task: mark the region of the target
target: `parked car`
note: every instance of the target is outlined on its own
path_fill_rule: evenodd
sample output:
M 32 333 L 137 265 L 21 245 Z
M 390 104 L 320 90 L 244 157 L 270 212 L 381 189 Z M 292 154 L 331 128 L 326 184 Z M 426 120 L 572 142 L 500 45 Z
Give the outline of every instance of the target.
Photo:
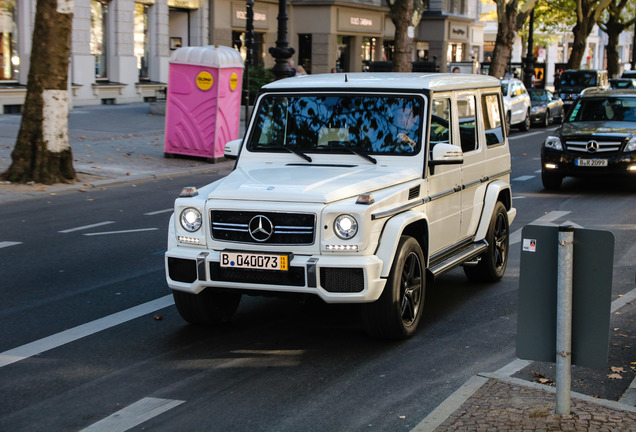
M 636 88 L 636 78 L 614 78 L 616 79 L 611 79 L 609 80 L 610 84 L 611 89 L 632 89 Z
M 603 70 L 566 70 L 561 75 L 559 79 L 555 85 L 557 94 L 563 101 L 566 113 L 585 89 L 589 88 L 610 89 L 607 71 Z
M 235 313 L 242 295 L 292 295 L 317 297 L 328 303 L 360 303 L 363 324 L 372 336 L 401 340 L 413 336 L 422 315 L 426 280 L 461 265 L 470 280 L 494 283 L 505 274 L 509 248 L 509 226 L 515 215 L 510 184 L 510 158 L 499 81 L 492 77 L 469 74 L 348 73 L 313 75 L 276 81 L 262 87 L 244 138 L 226 144 L 225 155 L 237 159 L 234 170 L 227 176 L 201 188 L 185 188 L 175 202 L 165 255 L 166 277 L 180 315 L 189 323 L 208 324 L 227 322 Z
M 506 116 L 506 121 L 509 129 L 513 126 L 517 126 L 520 130 L 525 131 L 529 130 L 531 125 L 530 117 L 531 105 L 531 101 L 526 88 L 521 80 L 514 78 L 501 79 L 501 89 L 503 97 Z
M 563 119 L 563 101 L 558 97 L 554 95 L 549 91 L 544 89 L 533 89 L 528 90 L 531 101 L 531 119 L 532 123 L 538 123 L 545 127 L 552 123 L 561 123 Z
M 615 175 L 636 179 L 636 90 L 598 90 L 596 91 L 586 91 L 577 101 L 567 116 L 557 135 L 547 137 L 541 149 L 542 182 L 545 188 L 550 190 L 559 189 L 565 176 L 604 176 Z

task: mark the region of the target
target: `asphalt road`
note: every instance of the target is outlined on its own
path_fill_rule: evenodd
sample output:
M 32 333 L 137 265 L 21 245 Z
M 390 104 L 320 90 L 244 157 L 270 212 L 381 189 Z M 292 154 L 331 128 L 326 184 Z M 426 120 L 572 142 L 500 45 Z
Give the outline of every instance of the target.
M 297 302 L 291 299 L 245 297 L 231 325 L 219 328 L 199 328 L 185 324 L 176 311 L 165 283 L 163 261 L 170 208 L 182 185 L 201 185 L 215 178 L 209 174 L 120 185 L 15 202 L 0 207 L 0 287 L 1 303 L 0 364 L 0 431 L 227 431 L 408 431 L 475 373 L 496 371 L 514 361 L 520 240 L 519 229 L 530 223 L 574 223 L 583 227 L 613 231 L 616 237 L 612 300 L 634 289 L 635 224 L 636 202 L 630 186 L 608 182 L 566 180 L 560 192 L 543 192 L 538 172 L 539 145 L 547 131 L 535 128 L 528 134 L 512 133 L 513 193 L 518 213 L 512 228 L 511 253 L 506 275 L 500 283 L 479 285 L 469 283 L 460 269 L 450 272 L 427 289 L 424 317 L 417 335 L 407 342 L 393 343 L 371 339 L 361 330 L 356 307 Z M 633 309 L 612 317 L 612 324 L 633 339 Z M 622 350 L 620 355 L 634 357 L 634 347 Z

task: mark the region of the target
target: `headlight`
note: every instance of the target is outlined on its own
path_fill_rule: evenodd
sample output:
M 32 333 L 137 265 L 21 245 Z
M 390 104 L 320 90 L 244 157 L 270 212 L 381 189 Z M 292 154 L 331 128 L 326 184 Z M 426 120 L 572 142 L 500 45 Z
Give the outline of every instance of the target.
M 531 108 L 531 113 L 534 113 L 532 114 L 539 112 L 543 110 L 543 107 L 539 106 L 534 106 L 532 107 Z
M 562 144 L 560 138 L 555 136 L 548 136 L 545 141 L 544 144 L 545 147 L 557 150 L 563 150 Z
M 625 151 L 631 152 L 632 151 L 636 151 L 636 136 L 630 139 L 626 146 Z
M 349 239 L 355 236 L 357 232 L 358 228 L 358 224 L 356 220 L 352 215 L 344 214 L 337 217 L 334 222 L 334 230 L 337 236 L 342 239 Z
M 193 208 L 186 208 L 181 212 L 180 219 L 181 226 L 188 232 L 194 232 L 200 229 L 202 222 L 202 215 L 197 209 Z

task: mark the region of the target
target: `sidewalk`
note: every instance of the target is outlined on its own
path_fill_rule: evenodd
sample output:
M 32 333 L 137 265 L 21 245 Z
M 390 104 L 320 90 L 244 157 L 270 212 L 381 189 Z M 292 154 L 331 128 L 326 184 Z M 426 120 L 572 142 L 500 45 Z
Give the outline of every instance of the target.
M 69 116 L 69 136 L 74 159 L 74 167 L 78 175 L 78 182 L 72 185 L 65 184 L 47 185 L 23 185 L 0 183 L 0 203 L 31 197 L 102 186 L 110 184 L 202 172 L 216 173 L 229 171 L 233 165 L 232 160 L 214 164 L 195 158 L 164 158 L 164 138 L 165 116 L 150 114 L 147 102 L 140 104 L 76 107 Z M 21 120 L 21 115 L 0 115 L 0 172 L 4 171 L 11 165 L 11 152 L 14 148 Z M 241 135 L 244 128 L 244 122 L 241 122 Z
M 200 172 L 229 173 L 233 165 L 232 160 L 214 164 L 192 158 L 164 158 L 164 116 L 150 114 L 148 104 L 80 107 L 73 110 L 69 120 L 69 131 L 75 166 L 80 181 L 72 185 L 58 184 L 52 186 L 0 184 L 0 203 L 117 184 Z M 556 397 L 554 387 L 512 377 L 521 367 L 511 372 L 500 371 L 494 374 L 481 374 L 470 379 L 412 430 L 419 432 L 446 431 L 545 431 L 553 430 L 574 431 L 636 431 L 636 387 L 632 381 L 620 403 L 572 393 L 571 415 L 559 416 L 555 414 Z M 2 115 L 0 119 L 0 173 L 11 164 L 10 154 L 15 144 L 21 117 L 16 115 Z M 635 296 L 634 291 L 623 299 L 625 305 L 629 306 L 623 315 L 629 329 L 624 332 L 632 332 Z M 241 136 L 245 123 L 241 121 Z M 629 358 L 628 364 L 636 358 Z

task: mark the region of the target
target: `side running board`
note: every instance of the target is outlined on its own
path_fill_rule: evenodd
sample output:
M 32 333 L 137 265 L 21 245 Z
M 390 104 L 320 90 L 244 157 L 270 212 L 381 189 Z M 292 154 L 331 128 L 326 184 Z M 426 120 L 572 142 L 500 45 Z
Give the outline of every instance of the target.
M 444 256 L 441 260 L 431 263 L 428 270 L 434 277 L 438 276 L 462 264 L 475 259 L 485 252 L 488 247 L 488 243 L 485 239 L 475 243 L 471 243 L 455 251 L 450 255 Z

